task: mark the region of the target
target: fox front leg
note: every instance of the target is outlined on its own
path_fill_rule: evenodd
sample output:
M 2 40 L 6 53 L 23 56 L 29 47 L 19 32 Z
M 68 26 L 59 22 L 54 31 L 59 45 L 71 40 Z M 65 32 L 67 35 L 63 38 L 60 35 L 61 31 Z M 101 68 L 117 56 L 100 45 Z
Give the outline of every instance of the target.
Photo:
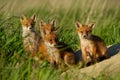
M 85 64 L 87 64 L 87 53 L 84 51 L 82 51 L 82 58 Z

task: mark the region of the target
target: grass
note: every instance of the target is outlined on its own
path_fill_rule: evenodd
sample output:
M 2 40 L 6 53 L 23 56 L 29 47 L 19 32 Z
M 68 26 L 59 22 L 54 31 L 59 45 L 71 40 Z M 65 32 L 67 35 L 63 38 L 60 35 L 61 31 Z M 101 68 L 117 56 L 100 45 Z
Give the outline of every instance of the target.
M 24 14 L 28 16 L 29 18 L 34 12 L 37 16 L 37 21 L 36 28 L 39 32 L 39 28 L 38 26 L 41 19 L 46 20 L 44 21 L 49 22 L 56 17 L 57 21 L 57 27 L 59 27 L 58 33 L 60 38 L 58 39 L 68 44 L 76 51 L 80 49 L 78 36 L 76 32 L 75 25 L 75 21 L 79 21 L 84 24 L 89 24 L 87 23 L 95 22 L 96 23 L 95 28 L 93 32 L 93 34 L 100 36 L 105 42 L 108 45 L 120 43 L 120 33 L 119 35 L 120 29 L 120 15 L 119 0 L 115 0 L 116 4 L 115 4 L 109 0 L 97 0 L 99 1 L 93 0 L 83 0 L 85 1 L 76 0 L 76 2 L 73 0 L 57 1 L 53 0 L 53 2 L 47 1 L 47 0 L 39 2 L 39 0 L 30 7 L 29 6 L 31 5 L 27 5 L 19 6 L 26 3 L 22 0 L 19 5 L 17 0 L 13 0 L 16 2 L 12 3 L 7 0 L 6 0 L 2 6 L 0 6 L 0 57 L 0 80 L 58 80 L 60 73 L 64 70 L 55 70 L 51 69 L 49 64 L 47 61 L 42 64 L 39 64 L 31 59 L 27 57 L 26 53 L 24 51 L 22 43 L 21 30 L 20 18 L 20 14 Z M 111 78 L 111 76 L 99 76 L 95 79 L 90 79 L 93 80 L 101 80 L 105 79 L 116 80 L 114 79 L 119 80 L 120 78 L 116 74 L 116 78 Z M 26 5 L 28 1 L 30 4 L 32 0 L 27 0 Z M 68 5 L 65 5 L 67 1 Z M 70 77 L 66 78 L 70 80 Z M 6 5 L 4 4 L 10 4 L 8 5 L 4 6 Z M 7 8 L 10 7 L 10 9 Z M 108 5 L 111 4 L 113 5 Z M 40 6 L 35 6 L 38 5 Z M 105 78 L 108 77 L 110 78 Z

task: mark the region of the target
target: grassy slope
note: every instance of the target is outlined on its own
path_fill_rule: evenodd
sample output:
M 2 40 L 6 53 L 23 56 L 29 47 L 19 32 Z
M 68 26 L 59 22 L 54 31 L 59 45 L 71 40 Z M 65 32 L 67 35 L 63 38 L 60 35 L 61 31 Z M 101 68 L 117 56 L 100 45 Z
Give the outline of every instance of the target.
M 0 77 L 3 80 L 30 80 L 57 80 L 58 77 L 61 70 L 52 70 L 47 62 L 41 65 L 36 62 L 34 62 L 31 58 L 27 58 L 23 49 L 22 43 L 21 32 L 21 25 L 19 19 L 20 14 L 24 14 L 30 17 L 33 13 L 37 14 L 37 21 L 36 28 L 38 31 L 38 25 L 40 20 L 42 19 L 48 22 L 54 18 L 58 19 L 57 20 L 57 27 L 59 27 L 59 34 L 60 38 L 59 40 L 64 42 L 70 45 L 74 50 L 75 51 L 79 49 L 80 48 L 79 43 L 79 39 L 75 29 L 75 25 L 74 24 L 76 20 L 80 21 L 82 23 L 86 23 L 95 22 L 96 26 L 93 32 L 95 34 L 99 36 L 103 39 L 104 39 L 106 44 L 108 45 L 120 43 L 120 33 L 119 35 L 120 29 L 120 11 L 119 0 L 114 1 L 116 2 L 111 2 L 111 0 L 97 0 L 99 1 L 93 0 L 83 0 L 85 1 L 76 0 L 76 3 L 74 0 L 70 0 L 58 1 L 53 0 L 53 2 L 47 1 L 37 0 L 36 2 L 32 2 L 32 1 L 33 0 L 28 0 L 24 1 L 14 0 L 14 3 L 5 0 L 1 6 L 0 7 L 1 12 L 0 13 Z M 30 4 L 32 3 L 32 5 L 27 5 L 25 4 Z M 3 4 L 7 4 L 6 6 Z M 19 64 L 19 65 L 16 64 L 20 63 Z M 68 3 L 67 5 L 65 4 Z M 111 4 L 113 5 L 108 5 Z

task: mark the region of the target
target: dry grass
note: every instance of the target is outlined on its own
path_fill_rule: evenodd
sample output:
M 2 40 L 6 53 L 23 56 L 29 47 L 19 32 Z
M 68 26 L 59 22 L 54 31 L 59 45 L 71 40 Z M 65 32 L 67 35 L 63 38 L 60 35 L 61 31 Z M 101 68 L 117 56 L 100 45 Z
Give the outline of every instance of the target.
M 82 0 L 84 1 L 77 0 L 73 1 L 75 0 L 34 0 L 36 1 L 30 0 L 24 0 L 26 1 L 22 0 L 11 0 L 13 1 L 6 0 L 2 1 L 2 0 L 0 2 L 2 5 L 0 5 L 1 11 L 5 12 L 5 15 L 9 15 L 10 13 L 17 14 L 21 14 L 25 11 L 29 9 L 31 9 L 40 8 L 38 7 L 43 8 L 45 7 L 48 8 L 52 11 L 56 11 L 60 9 L 64 9 L 67 10 L 71 8 L 73 7 L 76 8 L 82 8 L 82 10 L 85 10 L 85 8 L 87 9 L 88 7 L 91 8 L 90 15 L 92 11 L 98 9 L 102 10 L 103 12 L 104 8 L 108 7 L 106 8 L 114 8 L 114 9 L 118 7 L 120 7 L 120 1 L 118 0 L 113 0 L 115 1 L 111 0 Z M 72 4 L 72 7 L 71 6 Z

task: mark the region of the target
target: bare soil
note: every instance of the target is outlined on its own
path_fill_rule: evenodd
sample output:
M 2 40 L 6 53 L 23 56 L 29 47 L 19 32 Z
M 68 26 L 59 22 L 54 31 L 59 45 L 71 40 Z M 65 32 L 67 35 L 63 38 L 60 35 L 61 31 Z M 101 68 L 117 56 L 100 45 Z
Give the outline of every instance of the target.
M 114 45 L 108 46 L 108 50 L 110 58 L 95 64 L 88 67 L 87 67 L 80 69 L 78 67 L 76 68 L 72 68 L 68 70 L 67 71 L 62 73 L 61 76 L 63 79 L 64 80 L 65 77 L 70 77 L 70 80 L 87 80 L 91 78 L 93 78 L 93 79 L 97 77 L 102 75 L 107 76 L 113 76 L 118 73 L 120 73 L 120 44 L 116 44 Z

